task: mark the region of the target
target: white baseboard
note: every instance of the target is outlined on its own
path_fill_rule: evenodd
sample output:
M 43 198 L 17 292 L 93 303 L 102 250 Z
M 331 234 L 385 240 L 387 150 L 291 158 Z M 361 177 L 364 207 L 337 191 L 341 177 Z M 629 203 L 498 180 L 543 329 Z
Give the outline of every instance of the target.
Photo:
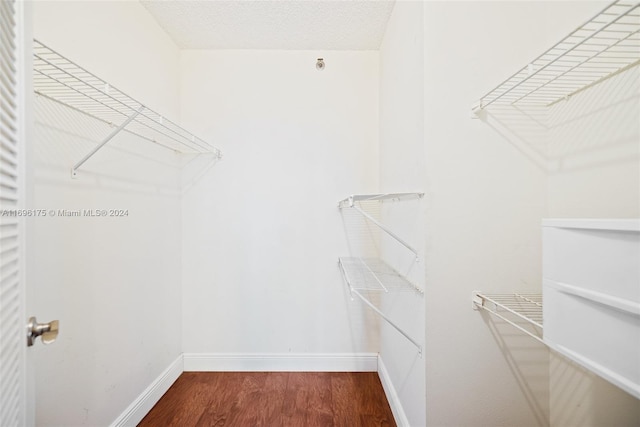
M 169 388 L 184 371 L 183 355 L 181 355 L 150 384 L 112 424 L 111 427 L 135 427 L 159 400 Z
M 401 427 L 410 427 L 408 419 L 405 413 L 396 390 L 392 382 L 388 372 L 381 357 L 378 355 L 378 373 L 385 393 L 395 420 L 397 425 Z
M 363 353 L 312 354 L 243 353 L 239 354 L 221 353 L 184 353 L 184 371 L 272 371 L 342 372 L 378 372 L 378 358 L 376 353 Z

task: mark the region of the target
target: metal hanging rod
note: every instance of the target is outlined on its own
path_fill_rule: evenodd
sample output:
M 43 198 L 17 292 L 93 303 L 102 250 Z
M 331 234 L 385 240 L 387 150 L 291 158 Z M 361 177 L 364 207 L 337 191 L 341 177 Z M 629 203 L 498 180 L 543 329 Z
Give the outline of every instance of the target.
M 370 215 L 358 206 L 356 202 L 373 201 L 396 201 L 417 199 L 423 197 L 425 193 L 389 193 L 385 194 L 359 195 L 352 195 L 338 202 L 338 207 L 341 209 L 346 207 L 355 209 L 359 213 L 370 221 L 414 254 L 417 261 L 419 258 L 418 251 L 406 242 L 386 226 Z
M 108 136 L 72 168 L 72 173 L 75 177 L 77 169 L 81 166 L 122 130 L 169 149 L 182 153 L 197 154 L 212 154 L 218 158 L 222 157 L 220 150 L 132 98 L 123 92 L 58 53 L 35 39 L 33 49 L 34 61 L 33 66 L 34 92 L 39 95 L 108 124 L 116 128 Z
M 527 294 L 513 293 L 515 294 L 486 294 L 476 291 L 472 295 L 473 308 L 477 310 L 481 309 L 486 311 L 506 322 L 545 345 L 542 334 L 543 328 L 543 317 L 542 294 L 537 293 Z
M 616 0 L 538 57 L 484 95 L 473 108 L 475 112 L 491 105 L 539 105 L 548 106 L 577 93 L 640 63 L 640 2 L 634 1 Z
M 356 296 L 414 345 L 416 346 L 420 355 L 422 355 L 422 345 L 408 334 L 405 330 L 398 325 L 388 316 L 377 307 L 364 295 L 359 291 L 416 291 L 421 294 L 422 291 L 382 261 L 378 259 L 352 258 L 339 258 L 338 263 L 345 282 L 349 288 L 350 294 Z

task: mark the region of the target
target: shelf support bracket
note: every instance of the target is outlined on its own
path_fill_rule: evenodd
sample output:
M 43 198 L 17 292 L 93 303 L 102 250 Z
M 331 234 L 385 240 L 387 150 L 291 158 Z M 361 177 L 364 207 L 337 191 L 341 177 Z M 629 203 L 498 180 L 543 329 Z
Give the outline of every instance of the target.
M 354 289 L 351 289 L 351 293 L 352 292 L 374 311 L 384 319 L 390 325 L 397 331 L 401 333 L 403 337 L 407 339 L 414 345 L 418 348 L 418 352 L 422 358 L 422 347 L 417 341 L 412 338 L 389 318 L 359 292 Z
M 98 145 L 73 166 L 71 172 L 72 178 L 77 178 L 77 170 L 90 158 L 112 139 L 119 133 L 132 121 L 141 113 L 142 113 L 145 107 L 142 104 L 139 109 L 135 111 L 121 124 L 115 129 Z
M 390 325 L 395 329 L 401 334 L 415 346 L 417 347 L 420 357 L 422 357 L 422 345 L 420 344 L 409 335 L 386 315 L 373 304 L 357 290 L 353 288 L 350 282 L 346 271 L 344 267 L 339 260 L 339 266 L 346 284 L 348 287 L 353 300 L 353 295 L 356 295 L 360 299 L 370 308 L 380 316 Z
M 417 260 L 419 260 L 418 251 L 412 247 L 398 236 L 385 226 L 363 210 L 359 207 L 353 203 L 352 207 L 358 212 L 377 226 L 398 242 L 405 247 L 414 254 Z
M 349 279 L 348 275 L 343 265 L 341 260 L 339 258 L 338 263 L 339 267 L 345 281 L 345 282 L 348 286 L 349 291 L 351 300 L 354 300 L 351 283 Z
M 402 329 L 397 325 L 387 316 L 366 298 L 358 291 L 354 289 L 350 285 L 351 292 L 357 296 L 369 307 L 380 316 L 391 326 L 395 329 L 401 334 L 408 340 L 417 347 L 420 356 L 422 356 L 422 347 L 417 341 L 412 338 Z

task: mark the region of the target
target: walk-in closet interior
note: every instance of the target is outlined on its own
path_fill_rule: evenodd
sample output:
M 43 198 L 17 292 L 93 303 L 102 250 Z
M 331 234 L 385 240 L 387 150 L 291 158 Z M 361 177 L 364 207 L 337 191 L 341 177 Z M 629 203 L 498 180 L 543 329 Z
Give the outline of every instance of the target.
M 0 426 L 136 426 L 184 372 L 376 372 L 397 426 L 475 426 L 628 427 L 640 425 L 640 5 L 637 0 L 595 1 L 255 1 L 233 0 L 26 1 L 2 0 L 0 7 Z

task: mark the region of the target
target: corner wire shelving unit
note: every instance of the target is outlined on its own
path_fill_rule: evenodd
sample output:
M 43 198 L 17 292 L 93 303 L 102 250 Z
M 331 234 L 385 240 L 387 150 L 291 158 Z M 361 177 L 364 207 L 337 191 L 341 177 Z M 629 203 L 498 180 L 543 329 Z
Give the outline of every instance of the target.
M 144 105 L 37 40 L 33 40 L 33 71 L 34 93 L 100 121 L 112 127 L 113 131 L 73 166 L 71 171 L 72 177 L 76 177 L 78 169 L 121 131 L 127 132 L 176 152 L 188 154 L 210 154 L 219 160 L 222 155 L 220 150 Z
M 472 297 L 473 308 L 477 310 L 484 310 L 506 322 L 531 337 L 544 344 L 543 337 L 543 317 L 542 294 L 538 293 L 492 294 L 475 291 Z
M 629 0 L 619 0 L 612 3 L 521 69 L 484 95 L 472 108 L 477 113 L 483 109 L 492 105 L 524 105 L 550 106 L 630 68 L 640 64 L 640 2 Z
M 382 260 L 378 258 L 346 257 L 339 257 L 338 265 L 352 297 L 356 296 L 408 340 L 417 347 L 419 354 L 422 355 L 422 345 L 375 305 L 363 292 L 382 292 L 386 293 L 411 291 L 422 295 L 424 291 L 410 281 Z M 388 193 L 384 194 L 352 195 L 338 203 L 339 209 L 352 208 L 407 249 L 414 254 L 416 262 L 418 261 L 418 251 L 402 239 L 389 228 L 376 219 L 359 206 L 359 202 L 380 201 L 378 202 L 409 200 L 422 198 L 425 193 Z
M 640 1 L 616 0 L 535 59 L 488 92 L 472 108 L 476 114 L 489 106 L 550 106 L 620 73 L 640 64 Z M 473 308 L 486 310 L 506 321 L 527 334 L 542 342 L 542 294 L 485 294 L 476 291 L 473 296 Z M 532 328 L 541 334 L 530 332 Z M 531 328 L 525 328 L 523 326 L 528 324 Z

